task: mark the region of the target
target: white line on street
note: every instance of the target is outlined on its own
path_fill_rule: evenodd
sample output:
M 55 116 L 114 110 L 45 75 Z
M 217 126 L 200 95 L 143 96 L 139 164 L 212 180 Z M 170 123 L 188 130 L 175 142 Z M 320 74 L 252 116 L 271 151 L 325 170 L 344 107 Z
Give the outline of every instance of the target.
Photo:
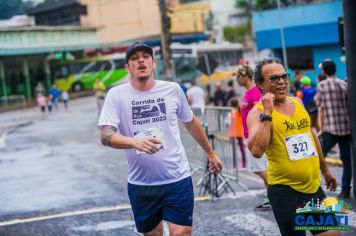
M 120 210 L 132 209 L 130 208 L 132 207 L 128 204 L 124 204 L 115 206 L 111 207 L 108 207 L 96 208 L 85 210 L 75 211 L 56 214 L 46 216 L 42 216 L 24 219 L 18 219 L 2 222 L 0 222 L 0 227 L 3 226 L 13 225 L 17 224 L 34 222 L 39 221 L 54 219 L 67 217 L 74 216 L 89 214 L 105 212 Z
M 0 227 L 18 224 L 34 222 L 61 218 L 75 216 L 89 214 L 100 213 L 104 212 L 115 211 L 126 210 L 131 209 L 131 205 L 129 204 L 123 204 L 121 205 L 106 207 L 96 208 L 84 210 L 75 211 L 56 214 L 46 216 L 42 216 L 24 219 L 17 219 L 8 221 L 0 222 Z M 205 196 L 201 197 L 195 197 L 194 201 L 207 201 L 211 199 L 209 196 Z

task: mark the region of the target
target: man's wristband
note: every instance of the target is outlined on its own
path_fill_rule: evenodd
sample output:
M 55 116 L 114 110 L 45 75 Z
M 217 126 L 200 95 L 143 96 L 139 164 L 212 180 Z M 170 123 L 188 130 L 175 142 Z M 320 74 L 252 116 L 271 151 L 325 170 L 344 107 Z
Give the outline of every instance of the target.
M 216 155 L 216 153 L 213 149 L 212 151 L 207 154 L 207 155 L 209 159 L 215 157 Z

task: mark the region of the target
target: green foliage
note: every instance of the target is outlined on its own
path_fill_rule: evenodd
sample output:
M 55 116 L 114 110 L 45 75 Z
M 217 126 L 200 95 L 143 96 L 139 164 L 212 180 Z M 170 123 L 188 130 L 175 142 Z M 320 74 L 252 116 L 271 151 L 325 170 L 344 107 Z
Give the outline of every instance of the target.
M 236 6 L 236 7 L 245 9 L 245 11 L 249 13 L 252 11 L 260 10 L 264 10 L 274 8 L 278 7 L 277 6 L 276 0 L 236 0 L 235 4 Z
M 271 9 L 277 8 L 277 0 L 235 0 L 235 5 L 236 7 L 245 9 L 246 12 L 249 13 L 252 11 L 257 11 Z M 314 2 L 318 2 L 320 1 L 312 0 L 280 0 L 281 4 L 282 7 L 308 4 L 309 3 Z
M 230 42 L 235 42 L 244 43 L 247 35 L 249 35 L 251 31 L 251 24 L 249 20 L 248 22 L 240 26 L 235 27 L 227 26 L 223 28 L 224 39 Z

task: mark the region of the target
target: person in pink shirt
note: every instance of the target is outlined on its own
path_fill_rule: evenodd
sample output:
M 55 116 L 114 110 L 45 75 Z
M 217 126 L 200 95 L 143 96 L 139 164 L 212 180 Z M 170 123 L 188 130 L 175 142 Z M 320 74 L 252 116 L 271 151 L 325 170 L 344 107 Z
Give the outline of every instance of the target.
M 47 104 L 47 100 L 45 96 L 41 93 L 38 93 L 36 97 L 36 99 L 37 103 L 40 108 L 42 113 L 46 112 L 45 111 L 45 109 Z
M 239 85 L 245 87 L 246 91 L 242 98 L 241 105 L 242 123 L 243 121 L 244 135 L 247 143 L 248 138 L 247 117 L 249 112 L 254 106 L 260 100 L 262 96 L 261 92 L 255 85 L 252 78 L 253 76 L 253 71 L 251 67 L 245 65 L 241 65 L 235 73 L 236 79 Z M 267 190 L 268 185 L 267 178 L 267 160 L 265 155 L 260 158 L 256 158 L 252 156 L 248 149 L 246 149 L 246 153 L 248 157 L 248 169 L 256 174 L 261 177 Z M 265 199 L 263 203 L 255 207 L 256 210 L 270 210 L 271 206 L 269 202 L 266 193 L 265 195 Z

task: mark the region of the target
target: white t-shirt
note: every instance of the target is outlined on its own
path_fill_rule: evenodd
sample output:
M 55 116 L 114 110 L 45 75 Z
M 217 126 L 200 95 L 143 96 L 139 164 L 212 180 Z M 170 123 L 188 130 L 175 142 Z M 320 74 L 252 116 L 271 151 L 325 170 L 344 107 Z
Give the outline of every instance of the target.
M 155 86 L 148 91 L 138 91 L 129 83 L 119 85 L 110 89 L 106 97 L 98 123 L 98 127 L 105 125 L 109 125 L 118 128 L 118 132 L 122 135 L 132 137 L 137 133 L 142 133 L 148 130 L 158 128 L 163 131 L 163 139 L 164 147 L 154 154 L 139 153 L 134 149 L 125 149 L 128 162 L 128 182 L 132 184 L 141 185 L 158 185 L 176 182 L 191 175 L 189 165 L 184 148 L 181 141 L 178 123 L 178 118 L 184 122 L 188 122 L 192 120 L 193 114 L 182 90 L 177 83 L 157 80 Z
M 62 100 L 66 101 L 69 100 L 69 95 L 67 91 L 62 91 L 61 96 L 62 96 Z
M 191 107 L 194 108 L 204 108 L 205 106 L 205 94 L 203 89 L 197 86 L 192 86 L 194 87 L 189 88 L 187 92 L 187 96 L 191 96 L 192 100 Z

